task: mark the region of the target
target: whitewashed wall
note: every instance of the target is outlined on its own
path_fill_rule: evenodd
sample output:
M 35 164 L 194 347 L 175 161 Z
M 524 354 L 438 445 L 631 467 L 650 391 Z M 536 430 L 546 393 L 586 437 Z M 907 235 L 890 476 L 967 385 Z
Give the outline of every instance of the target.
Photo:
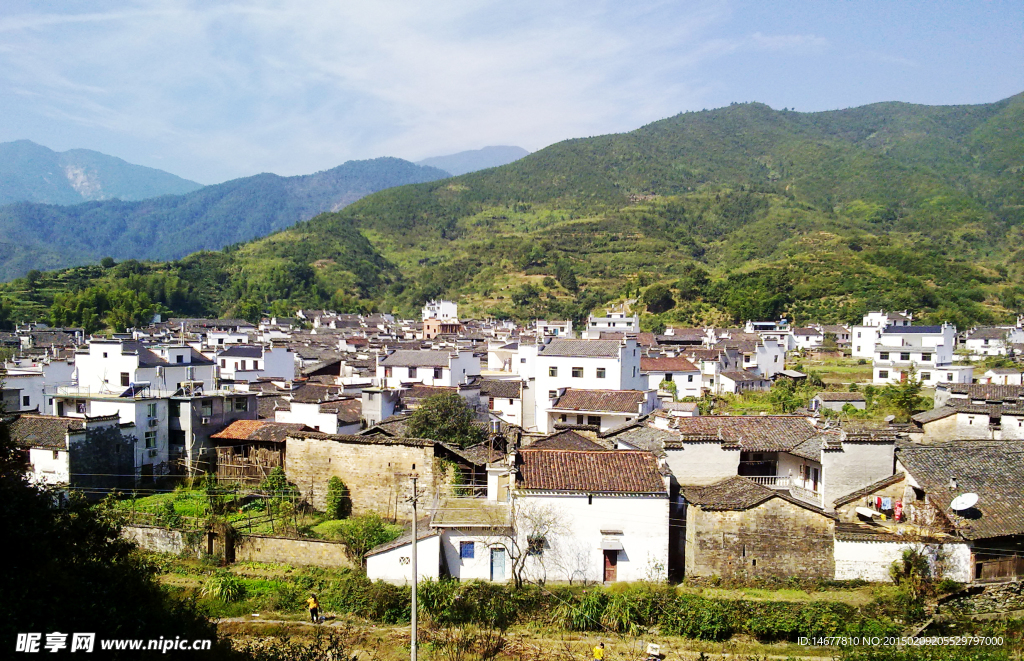
M 372 580 L 381 580 L 397 584 L 407 584 L 412 582 L 411 550 L 412 546 L 410 542 L 389 550 L 367 557 L 367 576 Z M 439 579 L 441 550 L 440 537 L 436 534 L 420 539 L 417 544 L 417 572 L 419 579 Z
M 873 582 L 890 582 L 889 569 L 893 563 L 901 558 L 904 550 L 911 549 L 924 550 L 929 556 L 933 570 L 936 570 L 936 556 L 942 555 L 942 568 L 941 577 L 964 583 L 970 582 L 973 578 L 970 547 L 966 543 L 952 544 L 945 544 L 938 547 L 910 542 L 847 541 L 836 539 L 834 549 L 836 580 L 847 580 L 860 579 Z

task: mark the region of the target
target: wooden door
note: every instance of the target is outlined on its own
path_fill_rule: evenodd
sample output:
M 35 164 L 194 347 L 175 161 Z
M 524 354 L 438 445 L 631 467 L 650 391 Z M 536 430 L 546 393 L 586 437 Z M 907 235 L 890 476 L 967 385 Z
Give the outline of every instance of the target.
M 617 566 L 618 550 L 604 550 L 604 582 L 615 582 L 617 579 Z

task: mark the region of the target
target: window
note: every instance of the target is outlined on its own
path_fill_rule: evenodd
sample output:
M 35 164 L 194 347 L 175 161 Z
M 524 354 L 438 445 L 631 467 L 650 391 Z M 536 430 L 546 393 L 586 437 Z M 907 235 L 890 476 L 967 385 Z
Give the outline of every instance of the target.
M 514 404 L 514 401 L 511 397 L 508 401 L 509 406 Z
M 861 336 L 861 332 L 858 331 L 857 334 L 857 338 L 860 338 Z
M 596 378 L 602 379 L 606 378 L 606 368 L 597 368 L 596 371 Z
M 773 358 L 773 362 L 776 363 L 778 362 L 778 355 L 775 355 Z
M 601 426 L 601 416 L 587 416 L 587 424 L 593 426 Z
M 258 370 L 259 368 L 259 364 L 257 360 L 254 360 L 253 363 L 253 370 Z
M 411 378 L 415 378 L 417 375 L 417 368 L 415 367 L 409 367 L 408 370 L 408 376 Z
M 525 364 L 527 362 L 526 358 L 520 358 L 520 362 L 521 364 Z
M 880 352 L 879 355 L 879 359 L 882 360 L 888 360 L 889 358 L 889 353 L 887 352 Z
M 169 400 L 169 415 L 172 417 L 180 417 L 180 413 L 181 405 L 180 401 L 174 400 Z
M 30 396 L 23 396 L 22 399 L 23 406 L 27 406 L 26 407 L 30 405 Z
M 221 366 L 222 368 L 226 368 L 226 359 L 221 359 Z
M 690 375 L 687 375 L 687 382 L 692 383 L 694 379 L 694 377 L 691 373 Z
M 120 379 L 121 385 L 126 387 L 130 385 L 130 373 L 122 372 L 120 375 Z
M 54 450 L 53 453 L 53 460 L 55 461 L 59 459 L 59 450 Z
M 637 375 L 637 367 L 635 366 L 633 366 L 632 371 L 632 376 L 635 378 Z
M 107 358 L 108 357 L 108 353 L 107 352 L 103 352 L 102 355 L 103 358 Z
M 880 370 L 877 376 L 881 379 L 887 379 L 889 375 L 887 370 Z
M 931 361 L 932 357 L 932 353 L 922 353 L 922 354 L 921 358 L 923 362 Z
M 436 367 L 433 370 L 433 378 L 436 379 L 442 379 L 443 377 L 443 373 L 442 368 Z
M 488 398 L 488 409 L 493 411 L 494 407 L 495 401 L 493 397 L 489 397 L 491 398 Z
M 571 367 L 571 376 L 574 378 L 583 378 L 583 367 Z
M 584 415 L 577 415 L 576 418 L 576 424 L 581 425 L 585 424 L 584 423 Z
M 671 373 L 666 373 L 664 377 L 665 382 L 666 381 L 671 382 L 673 381 L 673 374 Z
M 182 355 L 177 355 L 176 358 L 176 363 L 184 363 L 184 356 Z
M 387 379 L 388 378 L 392 377 L 392 369 L 390 366 L 386 366 L 384 370 L 384 375 Z
M 549 390 L 548 393 L 548 399 L 553 399 L 557 398 L 557 391 L 553 390 Z
M 546 540 L 544 536 L 536 535 L 528 537 L 527 556 L 541 556 L 546 545 Z
M 243 412 L 248 410 L 248 400 L 245 398 L 239 398 L 234 400 L 234 410 L 239 412 Z
M 205 399 L 201 401 L 201 415 L 204 417 L 209 417 L 213 415 L 213 399 Z
M 550 366 L 548 370 L 549 377 L 557 377 L 558 373 L 558 368 L 554 366 Z
M 145 446 L 148 450 L 156 447 L 156 437 L 157 439 L 156 431 L 146 431 L 144 435 L 145 442 Z
M 947 380 L 949 381 L 953 381 L 954 378 L 953 373 L 947 373 Z
M 931 379 L 931 373 L 929 372 L 922 372 L 920 375 L 920 380 L 923 381 L 930 381 Z
M 475 559 L 475 542 L 469 541 L 462 541 L 460 544 L 460 558 L 464 560 L 469 559 Z
M 908 352 L 901 352 L 900 355 L 900 360 L 903 361 L 909 361 L 910 359 L 910 353 Z
M 147 404 L 147 416 L 150 418 L 155 418 L 157 415 L 157 402 L 152 402 Z

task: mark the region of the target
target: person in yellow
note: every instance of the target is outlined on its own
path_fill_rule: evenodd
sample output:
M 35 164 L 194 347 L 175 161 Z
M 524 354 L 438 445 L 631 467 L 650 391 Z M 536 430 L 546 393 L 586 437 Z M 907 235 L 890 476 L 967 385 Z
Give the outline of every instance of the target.
M 319 612 L 319 604 L 317 598 L 315 594 L 310 594 L 310 598 L 306 600 L 312 621 L 314 624 L 318 622 Z
M 604 658 L 605 646 L 603 642 L 599 642 L 593 649 L 593 659 L 596 661 L 603 661 Z

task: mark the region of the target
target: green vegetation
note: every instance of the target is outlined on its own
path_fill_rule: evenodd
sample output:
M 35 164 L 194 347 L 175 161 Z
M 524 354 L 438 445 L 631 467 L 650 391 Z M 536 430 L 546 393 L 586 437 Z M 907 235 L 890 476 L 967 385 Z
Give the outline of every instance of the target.
M 936 107 L 889 103 L 824 113 L 777 112 L 761 104 L 739 104 L 711 111 L 681 114 L 624 134 L 564 141 L 505 166 L 448 179 L 386 190 L 251 243 L 163 264 L 145 264 L 129 277 L 116 268 L 86 267 L 16 280 L 0 290 L 16 320 L 47 315 L 58 293 L 100 287 L 110 292 L 131 288 L 173 313 L 218 315 L 287 313 L 299 306 L 325 306 L 348 312 L 385 309 L 411 315 L 426 299 L 443 296 L 460 299 L 464 315 L 525 319 L 539 315 L 578 319 L 607 302 L 639 297 L 646 307 L 645 328 L 708 323 L 721 325 L 784 314 L 794 321 L 851 322 L 871 308 L 914 309 L 922 322 L 950 321 L 961 327 L 1010 319 L 1024 309 L 1024 191 L 1019 177 L 1024 156 L 1024 94 L 992 104 Z M 135 249 L 130 230 L 123 235 L 127 253 Z
M 408 420 L 407 425 L 409 436 L 416 438 L 425 438 L 448 443 L 462 447 L 467 447 L 483 441 L 486 437 L 486 431 L 476 423 L 475 413 L 461 396 L 453 392 L 446 392 L 425 398 L 419 407 L 413 411 Z
M 366 554 L 375 547 L 396 540 L 402 533 L 402 527 L 388 522 L 377 513 L 372 512 L 340 520 L 330 520 L 313 527 L 314 532 L 327 538 L 342 542 L 346 545 L 346 553 L 356 566 L 365 566 Z
M 332 476 L 328 483 L 328 489 L 326 499 L 326 515 L 332 519 L 343 519 L 348 518 L 351 513 L 352 507 L 351 499 L 348 488 L 338 476 Z

